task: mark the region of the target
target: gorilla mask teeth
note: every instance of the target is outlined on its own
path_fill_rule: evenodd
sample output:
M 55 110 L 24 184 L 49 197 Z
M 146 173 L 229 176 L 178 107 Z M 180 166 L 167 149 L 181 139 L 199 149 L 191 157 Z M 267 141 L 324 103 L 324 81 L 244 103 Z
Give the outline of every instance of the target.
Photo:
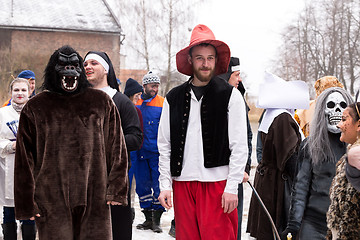
M 65 91 L 70 92 L 71 92 L 77 89 L 78 83 L 78 77 L 74 76 L 76 77 L 63 76 L 62 79 L 62 87 Z

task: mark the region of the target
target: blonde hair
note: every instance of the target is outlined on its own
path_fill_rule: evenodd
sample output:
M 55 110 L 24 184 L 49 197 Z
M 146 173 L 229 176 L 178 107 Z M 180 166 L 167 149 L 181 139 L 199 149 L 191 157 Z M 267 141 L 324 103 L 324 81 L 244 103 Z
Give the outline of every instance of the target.
M 10 95 L 13 89 L 13 85 L 18 82 L 23 82 L 27 84 L 29 93 L 30 93 L 30 85 L 28 80 L 24 78 L 15 78 L 10 84 L 9 88 L 10 92 Z

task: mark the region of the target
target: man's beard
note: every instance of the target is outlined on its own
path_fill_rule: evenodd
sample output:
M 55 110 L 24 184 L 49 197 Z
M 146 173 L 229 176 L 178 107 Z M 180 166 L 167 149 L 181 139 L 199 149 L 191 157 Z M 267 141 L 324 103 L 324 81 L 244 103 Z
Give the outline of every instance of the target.
M 215 69 L 207 69 L 205 70 L 210 70 L 210 74 L 205 76 L 201 74 L 201 70 L 203 69 L 193 69 L 194 75 L 199 81 L 204 82 L 209 82 L 214 75 Z
M 153 97 L 158 93 L 155 91 L 147 91 L 147 89 L 144 89 L 144 93 L 143 93 L 141 98 L 144 100 L 145 100 L 149 99 Z
M 147 95 L 152 97 L 156 95 L 158 92 L 156 91 L 144 89 L 144 93 Z

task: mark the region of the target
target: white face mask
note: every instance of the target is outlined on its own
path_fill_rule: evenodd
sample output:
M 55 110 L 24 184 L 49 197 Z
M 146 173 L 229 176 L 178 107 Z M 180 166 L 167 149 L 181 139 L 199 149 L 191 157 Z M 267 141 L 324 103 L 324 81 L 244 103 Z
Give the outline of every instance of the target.
M 341 121 L 342 114 L 345 109 L 347 106 L 347 104 L 343 96 L 338 92 L 333 92 L 327 97 L 326 102 L 325 114 L 327 119 L 327 123 L 328 131 L 332 132 L 333 133 L 340 133 L 340 129 L 336 128 L 337 124 Z
M 17 104 L 23 104 L 27 102 L 29 98 L 29 90 L 28 85 L 24 82 L 15 82 L 12 87 L 12 101 Z

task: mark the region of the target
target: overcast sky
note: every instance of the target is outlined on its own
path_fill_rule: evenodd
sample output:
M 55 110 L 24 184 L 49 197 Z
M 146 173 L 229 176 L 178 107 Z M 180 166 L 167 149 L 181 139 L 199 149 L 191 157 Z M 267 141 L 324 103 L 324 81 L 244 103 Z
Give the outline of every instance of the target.
M 288 23 L 293 22 L 298 16 L 304 7 L 306 0 L 203 0 L 201 4 L 196 5 L 196 10 L 195 25 L 186 27 L 193 27 L 197 24 L 206 24 L 214 33 L 216 38 L 223 41 L 228 44 L 234 57 L 239 57 L 241 64 L 241 70 L 247 74 L 247 78 L 244 83 L 248 92 L 257 95 L 259 83 L 262 81 L 264 71 L 269 68 L 277 50 L 281 43 L 280 33 Z M 129 58 L 125 61 L 132 64 L 128 66 L 134 66 L 134 59 Z M 126 42 L 123 47 L 123 53 L 128 54 Z M 114 7 L 117 0 L 107 0 Z M 187 45 L 189 42 L 191 33 L 189 31 L 188 36 Z M 125 28 L 124 19 L 120 17 Z M 297 79 L 287 79 L 291 81 Z
M 227 43 L 231 50 L 232 56 L 240 58 L 241 68 L 248 76 L 247 80 L 245 83 L 247 90 L 257 95 L 257 88 L 262 79 L 263 72 L 270 67 L 270 62 L 275 56 L 276 51 L 281 43 L 280 38 L 280 34 L 283 28 L 290 22 L 297 18 L 305 4 L 303 0 L 212 0 L 199 9 L 199 13 L 197 17 L 197 21 L 208 26 L 214 33 L 216 38 Z

